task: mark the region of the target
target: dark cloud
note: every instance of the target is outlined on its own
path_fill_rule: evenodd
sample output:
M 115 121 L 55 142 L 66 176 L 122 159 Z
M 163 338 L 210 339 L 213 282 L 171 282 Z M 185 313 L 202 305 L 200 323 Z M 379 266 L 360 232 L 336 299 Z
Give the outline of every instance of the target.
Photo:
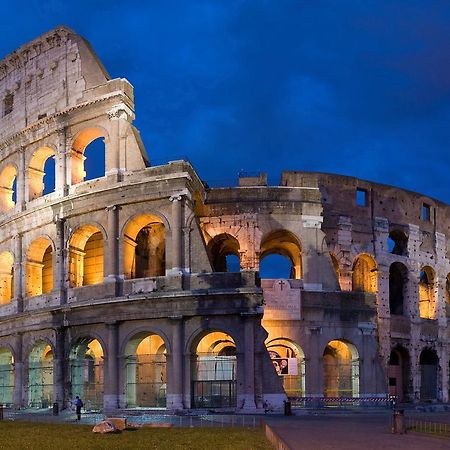
M 446 1 L 317 1 L 301 2 L 292 0 L 252 1 L 236 0 L 212 1 L 80 1 L 76 4 L 52 0 L 45 2 L 32 1 L 19 11 L 14 1 L 3 1 L 3 7 L 10 12 L 4 23 L 0 51 L 5 54 L 50 28 L 62 23 L 71 27 L 90 41 L 113 77 L 126 77 L 135 87 L 137 124 L 151 159 L 156 163 L 187 156 L 194 164 L 202 177 L 212 183 L 235 182 L 239 170 L 269 172 L 271 180 L 278 181 L 280 170 L 309 170 L 342 173 L 419 191 L 450 202 L 450 188 L 446 177 L 450 164 L 450 134 L 448 125 L 450 117 L 450 3 Z

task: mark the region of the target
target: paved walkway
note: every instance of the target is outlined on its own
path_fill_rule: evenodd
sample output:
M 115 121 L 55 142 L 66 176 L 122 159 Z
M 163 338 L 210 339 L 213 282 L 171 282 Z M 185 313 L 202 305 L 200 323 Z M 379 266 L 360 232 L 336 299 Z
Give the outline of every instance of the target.
M 307 415 L 282 419 L 267 419 L 266 421 L 279 436 L 294 450 L 336 450 L 340 449 L 351 450 L 404 450 L 438 450 L 445 449 L 450 450 L 450 439 L 426 436 L 415 433 L 401 435 L 391 434 L 391 414 L 343 414 L 335 415 L 329 414 Z M 448 421 L 449 412 L 435 416 L 430 414 L 420 419 L 444 422 L 444 416 Z

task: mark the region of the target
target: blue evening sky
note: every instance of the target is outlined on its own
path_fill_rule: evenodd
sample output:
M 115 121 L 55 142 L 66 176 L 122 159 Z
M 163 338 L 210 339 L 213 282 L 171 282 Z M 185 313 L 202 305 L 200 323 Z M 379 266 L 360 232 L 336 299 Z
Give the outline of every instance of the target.
M 429 0 L 327 1 L 274 0 L 176 1 L 33 0 L 28 2 L 0 1 L 4 14 L 0 44 L 0 56 L 4 56 L 35 37 L 60 24 L 66 25 L 89 40 L 112 77 L 125 77 L 135 86 L 136 122 L 152 163 L 159 164 L 172 159 L 188 158 L 205 181 L 212 185 L 235 184 L 239 170 L 250 172 L 266 171 L 272 183 L 278 183 L 281 170 L 323 171 L 345 174 L 411 189 L 450 202 L 449 174 L 450 154 L 450 2 Z

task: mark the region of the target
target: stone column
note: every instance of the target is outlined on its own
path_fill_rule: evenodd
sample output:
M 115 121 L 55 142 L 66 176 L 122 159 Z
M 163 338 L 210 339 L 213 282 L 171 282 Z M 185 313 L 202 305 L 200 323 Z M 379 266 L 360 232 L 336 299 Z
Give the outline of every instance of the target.
M 119 386 L 118 379 L 119 381 L 118 366 L 118 348 L 119 344 L 118 339 L 118 325 L 117 321 L 112 323 L 107 323 L 106 325 L 108 332 L 108 344 L 106 364 L 106 371 L 104 379 L 104 408 L 108 411 L 114 410 L 118 408 L 119 394 Z
M 313 327 L 305 329 L 309 336 L 310 348 L 309 355 L 306 359 L 305 376 L 306 385 L 305 388 L 305 396 L 312 397 L 321 397 L 324 395 L 323 376 L 323 352 L 325 348 L 321 346 L 321 337 L 322 329 L 319 327 Z
M 24 373 L 23 354 L 23 337 L 21 333 L 19 333 L 14 336 L 14 350 L 15 348 L 14 357 L 14 384 L 13 403 L 15 409 L 20 409 L 23 405 L 23 377 Z
M 106 208 L 108 219 L 108 227 L 107 254 L 105 260 L 106 261 L 105 268 L 105 282 L 117 283 L 115 282 L 119 280 L 119 217 L 120 207 L 113 205 Z
M 62 219 L 55 217 L 56 231 L 56 250 L 54 260 L 54 290 L 59 292 L 60 305 L 67 304 L 67 294 L 66 271 L 65 231 L 65 219 Z
M 67 138 L 66 129 L 64 128 L 57 131 L 58 135 L 58 144 L 55 156 L 55 191 L 59 192 L 63 195 L 67 195 L 69 186 L 71 182 L 71 175 L 70 171 L 71 167 L 70 161 L 71 155 L 71 150 L 66 148 Z
M 183 257 L 182 244 L 182 217 L 183 199 L 182 195 L 174 195 L 169 198 L 172 203 L 172 219 L 171 223 L 172 259 L 171 257 L 172 267 L 165 273 L 170 275 L 181 274 L 183 271 L 183 262 L 182 255 Z
M 27 171 L 25 165 L 25 148 L 21 147 L 19 151 L 19 160 L 17 177 L 16 188 L 16 204 L 18 205 L 19 209 L 23 211 L 26 207 L 26 203 L 28 199 L 27 192 Z
M 170 367 L 167 368 L 167 409 L 175 411 L 184 409 L 183 400 L 183 331 L 184 325 L 182 316 L 175 316 L 170 318 L 172 319 L 172 345 L 170 359 Z
M 55 355 L 54 361 L 53 390 L 53 394 L 54 402 L 58 404 L 60 410 L 64 409 L 65 404 L 64 400 L 65 368 L 66 357 L 65 356 L 65 328 L 56 328 L 55 331 L 56 338 Z
M 256 409 L 255 396 L 255 347 L 254 342 L 255 336 L 254 323 L 255 315 L 251 314 L 244 317 L 244 359 L 243 357 L 244 369 L 243 377 L 244 383 L 244 388 L 242 392 L 237 394 L 237 407 L 246 410 L 251 410 Z M 239 372 L 242 376 L 242 371 Z M 239 383 L 239 379 L 236 381 Z
M 17 234 L 14 238 L 14 293 L 14 297 L 17 302 L 17 312 L 23 312 L 23 283 L 22 281 L 23 277 L 22 250 L 22 234 Z

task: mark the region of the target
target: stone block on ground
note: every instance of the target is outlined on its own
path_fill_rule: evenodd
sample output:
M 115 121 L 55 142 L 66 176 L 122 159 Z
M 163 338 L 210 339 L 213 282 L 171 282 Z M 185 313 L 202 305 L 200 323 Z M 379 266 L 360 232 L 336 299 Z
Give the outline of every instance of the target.
M 117 428 L 115 429 L 122 431 L 126 429 L 127 427 L 127 419 L 125 418 L 121 418 L 109 417 L 105 420 L 108 422 L 112 424 Z
M 121 431 L 117 429 L 114 424 L 110 422 L 105 420 L 95 425 L 92 431 L 94 433 L 98 433 L 103 434 L 110 433 L 119 432 Z

